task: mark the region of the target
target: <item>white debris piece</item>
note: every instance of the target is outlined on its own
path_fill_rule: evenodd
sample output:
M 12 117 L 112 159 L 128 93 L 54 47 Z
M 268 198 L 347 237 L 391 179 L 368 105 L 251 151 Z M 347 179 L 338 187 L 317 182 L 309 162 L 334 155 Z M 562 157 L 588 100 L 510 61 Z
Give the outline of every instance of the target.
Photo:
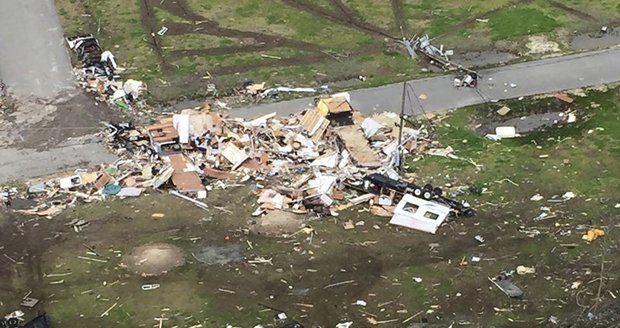
M 545 198 L 539 194 L 537 194 L 533 195 L 530 199 L 530 200 L 535 201 L 539 201 Z
M 535 268 L 533 267 L 528 267 L 521 265 L 519 265 L 516 269 L 516 271 L 518 275 L 533 274 L 535 273 Z
M 576 194 L 572 192 L 568 191 L 570 192 L 567 192 L 562 195 L 562 199 L 566 201 L 567 200 L 568 200 L 572 199 L 576 197 Z
M 364 308 L 367 304 L 367 302 L 363 300 L 357 300 L 354 305 L 364 306 Z
M 501 138 L 513 138 L 518 136 L 516 129 L 514 126 L 504 126 L 502 127 L 496 127 L 495 131 L 497 136 Z

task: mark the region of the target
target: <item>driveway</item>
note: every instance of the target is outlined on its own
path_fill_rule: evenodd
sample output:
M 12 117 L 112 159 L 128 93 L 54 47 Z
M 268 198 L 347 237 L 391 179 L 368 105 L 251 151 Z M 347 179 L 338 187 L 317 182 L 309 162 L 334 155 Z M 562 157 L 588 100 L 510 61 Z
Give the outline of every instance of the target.
M 53 0 L 1 0 L 0 5 L 0 76 L 10 89 L 9 91 L 18 97 L 54 98 L 59 92 L 75 90 L 71 64 L 66 49 L 63 44 L 64 36 L 60 26 Z
M 620 48 L 610 49 L 551 58 L 499 67 L 480 71 L 482 76 L 478 89 L 464 88 L 453 88 L 453 75 L 443 76 L 411 81 L 408 84 L 408 95 L 406 106 L 406 113 L 437 112 L 483 103 L 489 100 L 507 99 L 604 84 L 620 81 Z M 367 115 L 377 112 L 391 111 L 400 113 L 403 86 L 402 83 L 350 91 L 352 106 Z M 231 116 L 251 118 L 276 111 L 281 116 L 299 112 L 313 103 L 313 97 L 294 100 L 253 106 L 228 111 Z
M 53 0 L 0 0 L 0 78 L 8 87 L 8 91 L 17 101 L 17 107 L 0 114 L 0 183 L 9 180 L 30 178 L 80 166 L 84 167 L 114 161 L 114 156 L 109 155 L 101 144 L 88 141 L 80 145 L 66 146 L 67 140 L 88 135 L 100 129 L 99 120 L 109 117 L 109 111 L 101 106 L 95 106 L 94 101 L 77 89 L 68 52 L 64 44 L 64 35 L 57 16 Z

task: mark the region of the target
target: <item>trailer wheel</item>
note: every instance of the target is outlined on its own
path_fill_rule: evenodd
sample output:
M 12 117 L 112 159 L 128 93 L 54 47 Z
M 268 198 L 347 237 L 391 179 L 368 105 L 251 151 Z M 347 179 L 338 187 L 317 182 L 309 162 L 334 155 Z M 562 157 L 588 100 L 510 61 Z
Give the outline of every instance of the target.
M 423 195 L 423 198 L 427 200 L 431 199 L 432 195 L 431 192 L 427 191 L 425 191 Z
M 414 190 L 414 192 L 413 192 L 415 196 L 420 197 L 422 196 L 422 190 L 418 187 L 417 186 Z
M 443 192 L 441 188 L 437 187 L 436 186 L 433 190 L 433 194 L 435 194 L 437 196 L 442 196 Z
M 470 208 L 467 209 L 463 212 L 463 216 L 468 217 L 472 217 L 476 215 L 476 211 L 474 209 Z
M 423 190 L 428 192 L 432 192 L 433 190 L 433 186 L 430 184 L 426 184 L 425 186 L 424 184 Z

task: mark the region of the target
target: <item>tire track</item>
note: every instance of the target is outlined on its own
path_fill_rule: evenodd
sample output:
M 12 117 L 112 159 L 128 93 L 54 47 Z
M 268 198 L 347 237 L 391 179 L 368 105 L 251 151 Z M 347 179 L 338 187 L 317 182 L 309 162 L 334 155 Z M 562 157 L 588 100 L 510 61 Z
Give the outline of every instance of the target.
M 395 39 L 395 38 L 386 31 L 373 25 L 359 20 L 354 17 L 346 16 L 342 17 L 337 14 L 317 5 L 311 3 L 305 0 L 282 0 L 285 4 L 316 16 L 319 16 L 340 25 L 355 29 L 373 35 Z M 340 5 L 337 5 L 340 12 Z M 332 0 L 335 5 L 337 3 Z
M 558 1 L 548 0 L 549 4 L 555 7 L 575 16 L 581 19 L 592 21 L 596 21 L 598 19 L 593 16 L 587 13 L 574 8 L 568 6 L 562 3 L 556 2 Z
M 202 34 L 211 35 L 221 37 L 229 37 L 242 39 L 245 38 L 251 38 L 255 40 L 259 43 L 268 45 L 261 50 L 270 48 L 285 47 L 306 51 L 317 52 L 321 52 L 321 47 L 315 44 L 297 40 L 255 32 L 232 29 L 219 27 L 216 23 L 210 22 L 202 22 L 198 24 L 176 23 L 168 24 L 169 30 L 167 35 Z M 243 47 L 223 47 L 209 48 L 214 50 L 222 48 L 227 49 L 239 49 L 249 47 L 248 45 Z
M 404 17 L 404 9 L 402 0 L 391 0 L 392 10 L 394 15 L 394 19 L 395 27 L 398 31 L 402 31 L 407 30 L 406 21 Z
M 265 68 L 282 67 L 317 63 L 325 60 L 326 56 L 315 54 L 309 54 L 311 55 L 295 56 L 296 57 L 283 58 L 279 60 L 275 59 L 262 61 L 260 64 L 254 63 L 218 67 L 214 67 L 208 70 L 210 73 L 215 74 L 225 75 L 250 71 L 259 68 Z
M 162 71 L 169 71 L 174 67 L 165 60 L 161 44 L 161 40 L 157 33 L 157 20 L 149 2 L 149 0 L 141 0 L 140 3 L 141 13 L 141 17 L 143 28 L 148 38 L 150 38 L 150 43 L 148 40 L 147 42 L 151 47 L 154 51 L 160 63 Z

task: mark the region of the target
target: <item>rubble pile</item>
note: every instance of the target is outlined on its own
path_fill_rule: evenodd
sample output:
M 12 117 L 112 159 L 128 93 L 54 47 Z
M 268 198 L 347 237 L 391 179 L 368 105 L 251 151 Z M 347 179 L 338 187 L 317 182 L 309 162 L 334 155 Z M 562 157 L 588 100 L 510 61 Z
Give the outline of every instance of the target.
M 185 110 L 146 126 L 137 127 L 130 123 L 108 123 L 105 133 L 106 145 L 121 158 L 111 165 L 103 166 L 93 171 L 77 171 L 74 175 L 30 185 L 29 195 L 40 204 L 21 213 L 52 217 L 64 208 L 80 202 L 90 202 L 112 197 L 138 197 L 147 189 L 168 190 L 172 194 L 205 209 L 209 206 L 202 201 L 210 190 L 222 189 L 247 183 L 257 198 L 257 207 L 252 215 L 259 216 L 276 209 L 299 214 L 313 213 L 319 216 L 337 216 L 339 211 L 363 203 L 369 203 L 371 214 L 389 217 L 396 214 L 393 223 L 433 233 L 448 214 L 473 215 L 469 205 L 443 197 L 442 190 L 429 185 L 419 186 L 403 180 L 393 168 L 399 164 L 401 151 L 412 154 L 433 154 L 438 150 L 430 148 L 433 143 L 429 130 L 423 126 L 417 129 L 406 127 L 400 128 L 400 117 L 396 114 L 386 112 L 367 118 L 351 108 L 347 94 L 317 99 L 315 106 L 301 113 L 287 117 L 277 117 L 275 113 L 248 120 L 229 117 L 209 110 L 208 106 Z M 425 209 L 414 216 L 411 207 Z M 428 226 L 419 222 L 429 220 Z
M 129 126 L 111 126 L 108 145 L 120 156 L 138 163 L 137 167 L 153 167 L 154 178 L 140 174 L 142 182 L 148 181 L 153 187 L 159 187 L 170 181 L 170 185 L 179 192 L 201 199 L 206 197 L 205 189 L 224 188 L 232 183 L 252 180 L 252 190 L 257 195 L 259 206 L 254 215 L 259 215 L 269 210 L 282 209 L 299 213 L 314 212 L 321 215 L 337 215 L 336 201 L 345 201 L 344 189 L 346 184 L 359 184 L 365 176 L 376 171 L 398 176 L 391 168 L 398 160 L 398 114 L 385 113 L 368 118 L 353 110 L 345 97 L 320 98 L 315 107 L 290 117 L 278 117 L 274 114 L 262 116 L 250 121 L 226 117 L 214 112 L 202 110 L 188 110 L 162 119 L 156 124 L 139 128 Z M 426 150 L 431 141 L 426 129 L 403 128 L 404 149 L 413 152 Z
M 82 68 L 76 68 L 74 71 L 81 87 L 88 92 L 96 95 L 96 100 L 102 102 L 107 102 L 111 105 L 124 109 L 142 108 L 146 105 L 144 101 L 139 101 L 140 97 L 148 90 L 143 82 L 130 79 L 124 82 L 118 74 L 125 69 L 119 67 L 112 52 L 107 50 L 103 51 L 95 37 L 91 34 L 67 38 L 67 42 L 69 46 L 75 53 L 78 60 L 82 63 Z

